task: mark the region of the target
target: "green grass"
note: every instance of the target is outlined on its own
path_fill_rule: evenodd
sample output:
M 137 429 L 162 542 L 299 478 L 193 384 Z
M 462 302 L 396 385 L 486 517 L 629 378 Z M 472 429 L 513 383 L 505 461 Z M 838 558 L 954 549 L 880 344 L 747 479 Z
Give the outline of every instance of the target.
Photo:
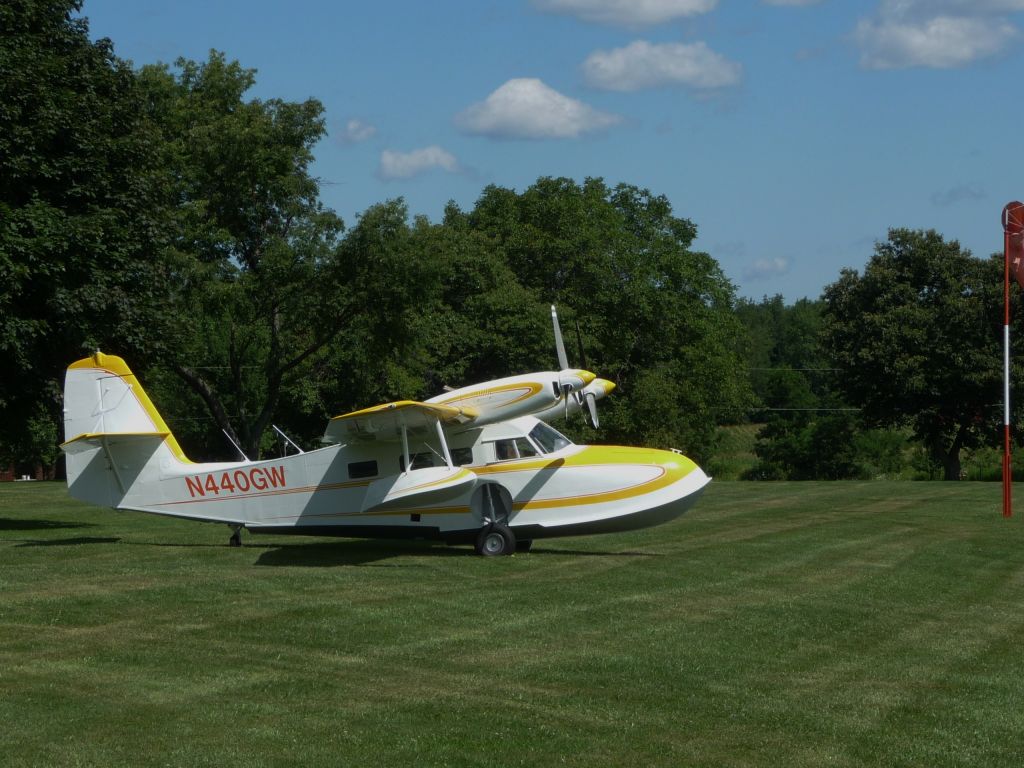
M 538 542 L 533 554 L 497 559 L 476 558 L 466 549 L 424 544 L 245 537 L 245 548 L 227 548 L 228 528 L 101 510 L 68 500 L 62 485 L 41 483 L 0 485 L 0 765 L 263 766 L 510 766 L 1020 766 L 1024 760 L 1024 518 L 1001 519 L 999 485 L 975 483 L 715 483 L 693 513 L 671 524 L 632 534 Z

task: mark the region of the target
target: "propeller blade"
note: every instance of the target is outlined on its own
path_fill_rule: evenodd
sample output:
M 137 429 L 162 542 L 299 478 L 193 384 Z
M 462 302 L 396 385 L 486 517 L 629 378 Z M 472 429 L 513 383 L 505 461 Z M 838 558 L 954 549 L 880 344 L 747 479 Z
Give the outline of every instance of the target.
M 560 370 L 568 369 L 569 367 L 559 324 L 556 308 L 552 304 L 551 310 L 556 348 Z
M 578 346 L 578 350 L 581 367 L 584 369 L 589 370 L 587 365 L 580 327 L 578 317 L 575 320 L 575 327 Z
M 586 392 L 585 397 L 591 420 L 591 424 L 595 429 L 599 428 L 599 422 L 596 403 L 596 395 L 592 392 Z

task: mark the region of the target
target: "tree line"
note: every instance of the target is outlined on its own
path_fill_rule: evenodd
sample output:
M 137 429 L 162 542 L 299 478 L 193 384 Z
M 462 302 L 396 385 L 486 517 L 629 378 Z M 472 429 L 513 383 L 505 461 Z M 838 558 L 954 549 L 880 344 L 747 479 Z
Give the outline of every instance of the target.
M 742 301 L 714 258 L 693 248 L 697 225 L 674 213 L 666 197 L 632 185 L 543 177 L 523 191 L 488 185 L 470 210 L 449 202 L 441 222 L 411 215 L 401 198 L 367 208 L 349 227 L 323 203 L 309 165 L 326 129 L 321 103 L 248 98 L 257 73 L 215 51 L 205 60 L 133 68 L 115 55 L 110 40 L 91 41 L 79 1 L 24 0 L 0 6 L 0 185 L 0 347 L 8 363 L 0 384 L 0 462 L 53 465 L 59 453 L 63 369 L 95 348 L 123 356 L 145 383 L 187 452 L 196 459 L 231 458 L 226 434 L 251 458 L 278 450 L 272 423 L 313 448 L 329 416 L 390 399 L 430 397 L 442 389 L 556 365 L 547 305 L 558 304 L 574 364 L 586 365 L 619 387 L 604 403 L 599 436 L 580 419 L 565 426 L 573 438 L 681 448 L 702 462 L 715 456 L 723 426 L 753 421 L 761 425 L 754 477 L 848 477 L 862 471 L 858 451 L 892 457 L 901 435 L 921 445 L 947 476 L 959 475 L 959 452 L 991 440 L 999 390 L 998 264 L 974 258 L 936 233 L 893 230 L 861 274 L 847 270 L 816 302 Z
M 862 273 L 846 268 L 817 301 L 804 300 L 786 307 L 779 296 L 756 303 L 741 300 L 737 309 L 751 341 L 747 357 L 756 398 L 764 410 L 752 417 L 763 424 L 755 449 L 758 460 L 747 476 L 766 479 L 827 479 L 907 476 L 958 479 L 964 475 L 963 453 L 984 450 L 979 474 L 995 480 L 1000 466 L 991 449 L 1000 444 L 1003 409 L 1003 254 L 980 260 L 934 231 L 892 229 L 875 247 Z M 1014 335 L 1011 381 L 1021 381 L 1024 344 Z M 1016 291 L 1011 293 L 1011 323 L 1021 327 L 1021 303 Z M 1014 423 L 1024 417 L 1024 409 L 1012 398 Z

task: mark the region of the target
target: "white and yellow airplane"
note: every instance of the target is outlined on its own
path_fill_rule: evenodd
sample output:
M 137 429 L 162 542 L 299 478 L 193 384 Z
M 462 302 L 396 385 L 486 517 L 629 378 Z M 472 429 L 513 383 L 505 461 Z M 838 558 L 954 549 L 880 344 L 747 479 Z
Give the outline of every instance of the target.
M 97 505 L 230 525 L 232 546 L 239 546 L 241 529 L 256 533 L 426 539 L 475 544 L 477 553 L 489 556 L 528 551 L 534 539 L 632 530 L 660 524 L 678 517 L 691 507 L 711 479 L 693 462 L 675 450 L 576 445 L 545 422 L 587 408 L 596 424 L 596 401 L 609 393 L 615 385 L 567 364 L 556 316 L 552 307 L 561 370 L 510 377 L 452 391 L 423 402 L 398 401 L 331 418 L 324 436 L 325 447 L 270 460 L 206 463 L 190 462 L 138 381 L 121 358 L 99 353 L 71 364 L 66 373 L 64 414 L 68 487 L 74 497 Z

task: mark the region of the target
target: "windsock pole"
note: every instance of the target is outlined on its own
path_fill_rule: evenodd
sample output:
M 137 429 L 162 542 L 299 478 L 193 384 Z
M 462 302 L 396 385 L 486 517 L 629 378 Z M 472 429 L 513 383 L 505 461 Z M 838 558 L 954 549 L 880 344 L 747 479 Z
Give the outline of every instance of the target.
M 1004 208 L 1004 324 L 1003 328 L 1004 348 L 1004 449 L 1002 473 L 1003 485 L 1003 517 L 1008 518 L 1012 516 L 1012 477 L 1011 454 L 1010 417 L 1010 305 L 1009 296 L 1010 274 L 1010 234 L 1006 225 L 1007 221 L 1007 212 Z
M 1010 288 L 1011 270 L 1015 279 L 1024 286 L 1024 203 L 1013 201 L 1005 206 L 1002 213 L 1002 223 L 1004 231 L 1004 433 L 1003 480 L 1003 516 L 1007 518 L 1012 517 L 1011 417 L 1010 400 Z

